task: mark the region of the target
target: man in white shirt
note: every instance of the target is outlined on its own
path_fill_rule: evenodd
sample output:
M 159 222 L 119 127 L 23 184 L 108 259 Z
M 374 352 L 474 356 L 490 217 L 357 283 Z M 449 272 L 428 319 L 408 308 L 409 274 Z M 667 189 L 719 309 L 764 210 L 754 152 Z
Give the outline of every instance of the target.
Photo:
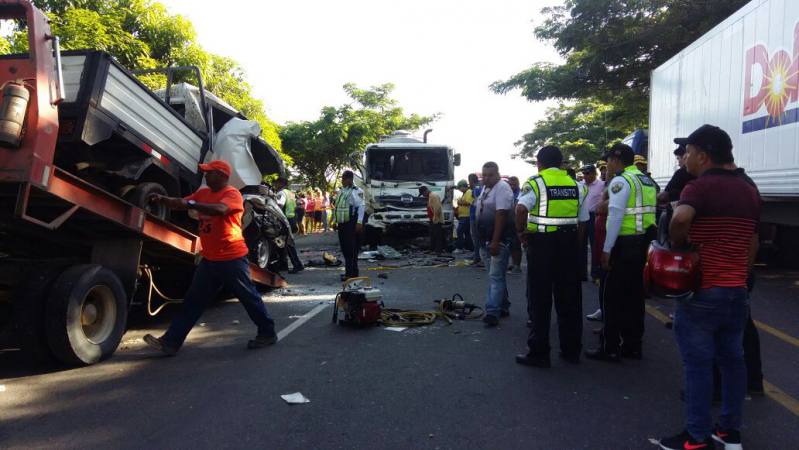
M 605 183 L 598 179 L 597 171 L 595 165 L 586 165 L 581 169 L 584 179 L 584 184 L 587 189 L 587 196 L 585 201 L 589 212 L 589 220 L 587 224 L 587 232 L 586 232 L 588 247 L 589 249 L 593 247 L 595 242 L 595 231 L 596 209 L 601 202 L 605 187 Z M 600 268 L 591 266 L 591 275 L 592 279 L 597 279 Z
M 511 236 L 513 229 L 510 223 L 514 199 L 513 191 L 507 182 L 501 180 L 497 164 L 493 162 L 488 162 L 483 165 L 482 171 L 483 179 L 483 189 L 477 200 L 477 226 L 481 247 L 481 257 L 489 271 L 489 288 L 485 308 L 486 314 L 483 320 L 487 328 L 498 325 L 500 317 L 507 317 L 510 304 L 507 291 L 506 275 L 510 253 Z

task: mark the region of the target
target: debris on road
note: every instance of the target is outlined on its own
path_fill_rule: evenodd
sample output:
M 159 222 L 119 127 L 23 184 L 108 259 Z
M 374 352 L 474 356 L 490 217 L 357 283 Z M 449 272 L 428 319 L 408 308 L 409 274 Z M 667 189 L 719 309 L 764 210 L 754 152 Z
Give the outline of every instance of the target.
M 378 273 L 378 278 L 384 279 L 388 279 L 388 275 L 384 273 L 380 273 L 379 275 Z
M 377 247 L 377 253 L 385 259 L 402 259 L 402 254 L 398 251 L 392 247 L 387 245 L 382 245 Z
M 405 331 L 408 328 L 404 327 L 394 327 L 390 326 L 388 327 L 384 327 L 384 329 L 388 331 L 401 332 Z
M 234 320 L 230 323 L 232 323 L 232 325 L 239 325 L 240 323 L 240 321 L 238 320 Z
M 281 398 L 289 404 L 299 404 L 310 403 L 309 399 L 299 392 L 296 393 L 281 395 Z

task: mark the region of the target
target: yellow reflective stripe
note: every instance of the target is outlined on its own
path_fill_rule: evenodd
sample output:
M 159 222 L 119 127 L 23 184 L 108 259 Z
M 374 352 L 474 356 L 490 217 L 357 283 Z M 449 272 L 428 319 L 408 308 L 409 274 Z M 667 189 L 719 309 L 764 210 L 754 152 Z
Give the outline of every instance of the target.
M 625 214 L 636 215 L 641 215 L 649 213 L 656 213 L 656 207 L 650 206 L 643 206 L 645 207 L 626 208 L 625 210 Z

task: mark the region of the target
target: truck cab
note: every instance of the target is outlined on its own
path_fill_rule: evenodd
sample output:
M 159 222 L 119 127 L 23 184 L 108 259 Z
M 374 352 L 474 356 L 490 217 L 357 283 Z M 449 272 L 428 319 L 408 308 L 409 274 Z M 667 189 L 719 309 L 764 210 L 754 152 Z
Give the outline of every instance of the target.
M 426 143 L 426 139 L 419 139 L 404 131 L 397 131 L 377 143 L 367 145 L 365 152 L 365 161 L 363 167 L 363 184 L 364 196 L 369 216 L 367 226 L 372 233 L 376 232 L 380 233 L 400 231 L 411 232 L 420 232 L 427 229 L 429 223 L 426 198 L 419 196 L 418 188 L 425 185 L 442 199 L 445 228 L 452 228 L 454 214 L 452 205 L 454 185 L 454 167 L 460 164 L 460 156 L 450 146 Z

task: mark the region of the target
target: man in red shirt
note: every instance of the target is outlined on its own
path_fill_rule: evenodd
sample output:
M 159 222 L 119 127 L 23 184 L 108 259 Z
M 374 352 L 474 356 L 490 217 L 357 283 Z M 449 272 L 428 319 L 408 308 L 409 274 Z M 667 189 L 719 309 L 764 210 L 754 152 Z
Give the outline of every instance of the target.
M 713 439 L 722 443 L 727 448 L 741 448 L 740 432 L 743 404 L 747 383 L 742 344 L 745 325 L 748 319 L 747 276 L 757 250 L 756 231 L 760 214 L 761 202 L 757 189 L 734 171 L 726 168 L 734 162 L 731 139 L 727 133 L 715 126 L 703 125 L 686 138 L 674 140 L 677 144 L 686 146 L 685 164 L 689 173 L 697 178 L 685 185 L 670 224 L 669 233 L 673 245 L 677 248 L 692 245 L 699 250 L 702 265 L 701 284 L 690 297 L 681 300 L 675 313 L 674 332 L 683 359 L 685 376 L 686 428 L 682 433 L 659 441 L 663 449 L 714 449 Z M 719 424 L 714 428 L 712 423 L 711 406 L 714 360 L 718 364 L 722 377 L 721 387 L 723 403 Z
M 171 356 L 176 354 L 190 331 L 202 314 L 206 306 L 224 287 L 236 296 L 258 328 L 257 336 L 246 345 L 251 349 L 260 348 L 273 344 L 277 341 L 274 322 L 268 313 L 260 295 L 250 277 L 247 257 L 248 251 L 241 229 L 241 220 L 243 212 L 243 200 L 239 191 L 227 183 L 232 169 L 227 162 L 218 160 L 205 164 L 200 164 L 200 170 L 204 172 L 207 185 L 186 198 L 171 198 L 155 194 L 149 201 L 163 204 L 174 210 L 193 210 L 198 212 L 202 259 L 195 271 L 191 285 L 186 293 L 181 313 L 176 317 L 164 335 L 159 338 L 148 334 L 143 339 L 150 346 Z

